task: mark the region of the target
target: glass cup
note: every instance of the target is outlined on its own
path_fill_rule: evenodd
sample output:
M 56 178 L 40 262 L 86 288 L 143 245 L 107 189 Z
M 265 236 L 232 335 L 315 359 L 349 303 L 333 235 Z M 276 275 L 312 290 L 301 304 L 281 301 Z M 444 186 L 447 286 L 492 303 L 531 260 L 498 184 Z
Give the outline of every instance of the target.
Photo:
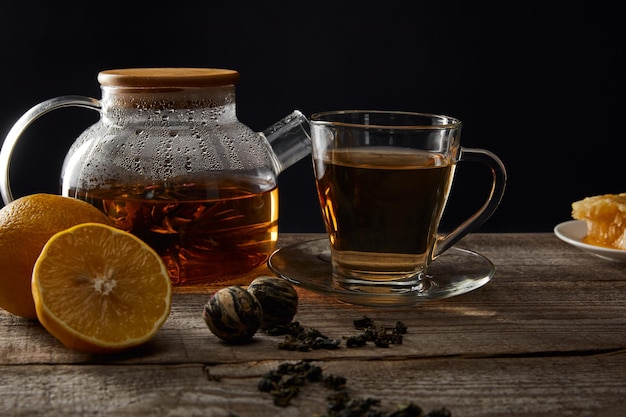
M 377 293 L 388 293 L 427 290 L 432 284 L 427 271 L 430 263 L 490 217 L 496 209 L 503 195 L 506 181 L 506 170 L 500 159 L 491 152 L 483 149 L 464 148 L 460 146 L 461 121 L 449 116 L 408 112 L 354 110 L 317 113 L 311 117 L 312 153 L 318 196 L 330 243 L 333 281 L 333 285 L 343 290 Z M 475 161 L 487 165 L 493 173 L 492 188 L 487 200 L 479 210 L 451 232 L 444 235 L 438 234 L 438 227 L 447 203 L 457 164 L 462 161 Z

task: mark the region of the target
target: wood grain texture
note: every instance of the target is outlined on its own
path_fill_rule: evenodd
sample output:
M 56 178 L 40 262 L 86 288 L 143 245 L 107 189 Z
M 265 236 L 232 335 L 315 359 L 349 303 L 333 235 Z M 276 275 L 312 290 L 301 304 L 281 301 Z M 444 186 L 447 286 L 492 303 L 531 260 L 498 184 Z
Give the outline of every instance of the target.
M 226 345 L 210 333 L 202 319 L 202 308 L 213 290 L 235 282 L 176 289 L 171 316 L 153 340 L 135 350 L 115 355 L 88 355 L 67 350 L 35 321 L 22 319 L 0 311 L 0 415 L 39 416 L 130 415 L 269 416 L 311 416 L 324 414 L 329 391 L 320 384 L 307 384 L 288 407 L 273 406 L 270 394 L 258 392 L 257 385 L 261 375 L 284 361 L 312 360 L 326 372 L 346 376 L 351 395 L 380 398 L 386 410 L 411 400 L 427 410 L 445 405 L 456 416 L 573 416 L 610 417 L 626 415 L 626 265 L 595 258 L 569 246 L 549 234 L 473 234 L 458 245 L 479 252 L 493 261 L 497 268 L 495 278 L 483 288 L 461 296 L 399 309 L 378 309 L 352 306 L 299 288 L 300 303 L 294 320 L 336 339 L 358 334 L 352 320 L 367 316 L 382 324 L 401 320 L 409 327 L 402 344 L 379 349 L 372 344 L 359 348 L 347 348 L 342 341 L 340 349 L 293 352 L 276 348 L 283 338 L 257 333 L 252 343 L 242 346 Z M 317 235 L 284 235 L 280 245 L 321 237 Z M 271 274 L 265 268 L 254 275 Z

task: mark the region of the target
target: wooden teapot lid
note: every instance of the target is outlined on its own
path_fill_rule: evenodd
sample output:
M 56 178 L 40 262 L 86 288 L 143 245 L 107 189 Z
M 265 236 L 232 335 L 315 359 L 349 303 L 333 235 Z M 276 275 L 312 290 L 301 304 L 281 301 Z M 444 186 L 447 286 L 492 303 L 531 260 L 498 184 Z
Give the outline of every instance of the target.
M 126 69 L 116 69 L 101 71 L 98 75 L 98 81 L 102 86 L 125 87 L 212 87 L 235 84 L 239 78 L 239 72 L 227 69 L 205 68 L 128 68 Z

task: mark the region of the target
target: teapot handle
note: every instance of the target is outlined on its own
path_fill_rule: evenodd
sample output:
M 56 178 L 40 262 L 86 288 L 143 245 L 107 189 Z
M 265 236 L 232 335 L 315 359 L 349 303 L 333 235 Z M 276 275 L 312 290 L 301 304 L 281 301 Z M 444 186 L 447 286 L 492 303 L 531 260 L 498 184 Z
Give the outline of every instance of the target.
M 33 107 L 20 117 L 10 130 L 5 139 L 0 152 L 0 190 L 4 203 L 7 204 L 14 199 L 11 192 L 9 174 L 10 160 L 15 146 L 22 133 L 37 119 L 50 111 L 61 108 L 74 106 L 94 109 L 98 111 L 102 108 L 99 100 L 84 96 L 70 95 L 53 98 L 38 104 Z

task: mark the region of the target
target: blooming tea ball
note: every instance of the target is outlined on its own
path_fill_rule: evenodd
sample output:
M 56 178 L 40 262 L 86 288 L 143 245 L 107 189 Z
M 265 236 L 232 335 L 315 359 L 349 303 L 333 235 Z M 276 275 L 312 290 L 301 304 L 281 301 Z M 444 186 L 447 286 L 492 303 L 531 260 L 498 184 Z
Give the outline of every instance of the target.
M 263 310 L 263 316 L 261 324 L 261 328 L 266 329 L 280 325 L 286 325 L 290 323 L 297 311 L 298 301 L 298 294 L 290 283 L 283 279 L 275 277 L 265 276 L 261 276 L 252 281 L 247 290 L 259 301 Z
M 263 312 L 261 305 L 254 295 L 239 286 L 231 286 L 219 290 L 213 294 L 207 303 L 204 308 L 203 317 L 208 327 L 213 334 L 225 341 L 231 343 L 244 343 L 250 340 L 259 328 L 262 320 Z

